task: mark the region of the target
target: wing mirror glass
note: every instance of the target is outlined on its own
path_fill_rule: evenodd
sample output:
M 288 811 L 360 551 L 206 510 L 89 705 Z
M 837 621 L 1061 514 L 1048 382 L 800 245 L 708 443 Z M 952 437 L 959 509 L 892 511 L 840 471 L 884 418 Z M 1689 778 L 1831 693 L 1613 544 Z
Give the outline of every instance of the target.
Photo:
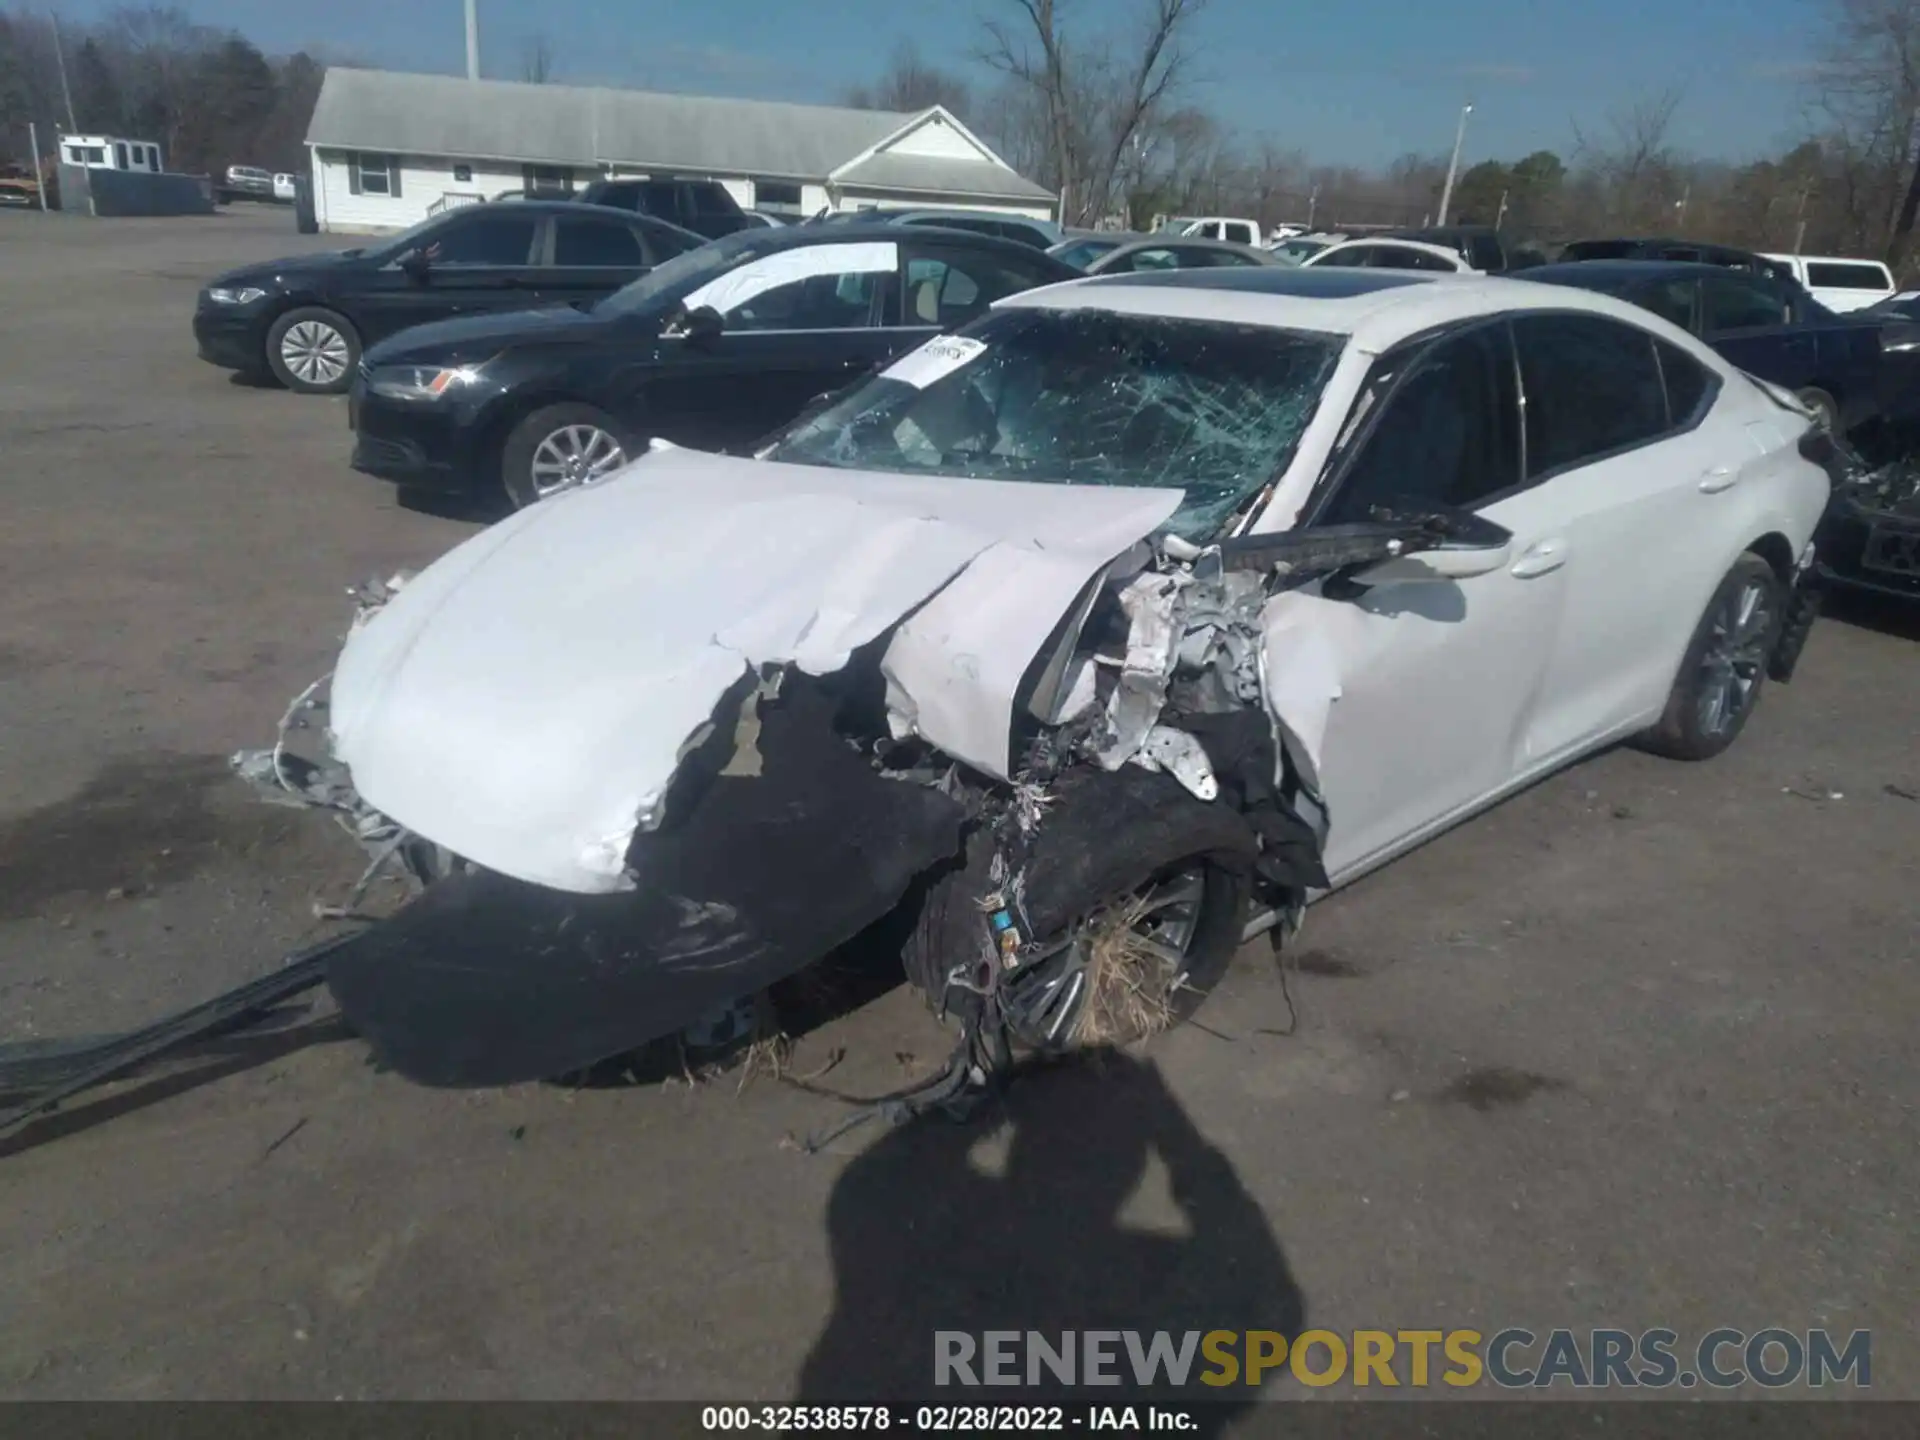
M 724 317 L 711 306 L 701 305 L 682 312 L 669 322 L 662 333 L 665 338 L 682 339 L 691 346 L 710 345 L 723 334 L 725 327 Z

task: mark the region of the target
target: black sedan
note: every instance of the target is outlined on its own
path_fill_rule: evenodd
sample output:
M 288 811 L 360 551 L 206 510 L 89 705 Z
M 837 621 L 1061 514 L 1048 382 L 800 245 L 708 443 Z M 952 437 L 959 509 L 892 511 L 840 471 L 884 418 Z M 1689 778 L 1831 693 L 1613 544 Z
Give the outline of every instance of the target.
M 350 403 L 355 468 L 414 487 L 505 493 L 517 506 L 609 472 L 655 439 L 704 450 L 740 449 L 791 420 L 811 402 L 945 330 L 967 323 L 1000 297 L 1079 274 L 1059 261 L 1015 242 L 930 228 L 845 224 L 746 230 L 684 255 L 588 310 L 562 307 L 426 325 L 371 349 L 361 363 Z
M 200 292 L 193 325 L 200 356 L 211 363 L 247 373 L 271 374 L 289 389 L 305 393 L 337 393 L 347 388 L 364 347 L 416 324 L 482 312 L 597 301 L 648 272 L 652 267 L 705 243 L 701 237 L 648 217 L 565 202 L 526 201 L 509 205 L 476 204 L 460 207 L 365 248 L 298 256 L 243 268 L 220 276 Z
M 1614 295 L 1639 305 L 1695 334 L 1744 371 L 1793 391 L 1837 432 L 1849 433 L 1881 417 L 1889 409 L 1879 321 L 1831 313 L 1795 282 L 1704 263 L 1599 260 L 1534 267 L 1524 272 L 1527 281 L 1566 285 Z

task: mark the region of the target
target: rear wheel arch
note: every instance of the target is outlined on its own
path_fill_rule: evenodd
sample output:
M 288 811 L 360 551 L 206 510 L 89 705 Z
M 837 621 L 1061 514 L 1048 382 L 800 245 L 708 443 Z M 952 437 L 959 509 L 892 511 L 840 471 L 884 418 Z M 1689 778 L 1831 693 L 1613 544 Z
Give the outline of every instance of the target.
M 1746 547 L 1745 553 L 1755 554 L 1768 562 L 1783 585 L 1791 584 L 1796 564 L 1796 555 L 1787 537 L 1776 530 L 1759 537 Z

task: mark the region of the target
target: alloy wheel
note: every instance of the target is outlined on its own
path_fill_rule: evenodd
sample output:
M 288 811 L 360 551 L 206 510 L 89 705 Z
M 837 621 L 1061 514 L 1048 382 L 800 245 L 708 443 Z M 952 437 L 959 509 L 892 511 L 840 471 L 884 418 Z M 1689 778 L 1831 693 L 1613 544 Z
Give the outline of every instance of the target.
M 289 371 L 306 383 L 319 386 L 336 384 L 346 373 L 349 362 L 349 348 L 345 337 L 335 328 L 321 321 L 303 320 L 289 327 L 281 341 L 281 356 Z
M 1003 1006 L 1013 1031 L 1025 1043 L 1041 1048 L 1122 1042 L 1173 1024 L 1173 997 L 1186 982 L 1207 888 L 1206 866 L 1198 861 L 1180 865 L 1105 905 L 1022 958 L 1019 969 L 1003 981 Z
M 1767 645 L 1773 629 L 1773 610 L 1768 590 L 1758 582 L 1750 582 L 1736 589 L 1714 614 L 1710 638 L 1701 662 L 1698 712 L 1701 732 L 1714 737 L 1724 735 L 1737 725 L 1751 706 L 1765 667 Z
M 592 424 L 571 424 L 559 428 L 542 439 L 534 449 L 530 469 L 530 478 L 535 497 L 539 498 L 598 479 L 625 465 L 627 461 L 623 446 L 614 436 Z

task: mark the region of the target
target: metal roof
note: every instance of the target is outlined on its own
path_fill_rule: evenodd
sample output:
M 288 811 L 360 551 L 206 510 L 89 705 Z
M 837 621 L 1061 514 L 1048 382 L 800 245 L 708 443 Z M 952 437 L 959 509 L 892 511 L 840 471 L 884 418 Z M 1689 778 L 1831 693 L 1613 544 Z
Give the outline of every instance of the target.
M 833 172 L 832 182 L 839 186 L 955 196 L 1019 200 L 1047 204 L 1057 197 L 1008 167 L 988 161 L 906 155 L 880 152 Z
M 328 68 L 306 137 L 309 145 L 353 150 L 576 165 L 603 163 L 705 173 L 820 180 L 909 125 L 915 114 L 590 87 L 544 85 L 336 67 Z M 1020 196 L 1037 188 L 984 160 L 976 165 L 1020 185 Z M 912 162 L 972 168 L 976 162 Z

